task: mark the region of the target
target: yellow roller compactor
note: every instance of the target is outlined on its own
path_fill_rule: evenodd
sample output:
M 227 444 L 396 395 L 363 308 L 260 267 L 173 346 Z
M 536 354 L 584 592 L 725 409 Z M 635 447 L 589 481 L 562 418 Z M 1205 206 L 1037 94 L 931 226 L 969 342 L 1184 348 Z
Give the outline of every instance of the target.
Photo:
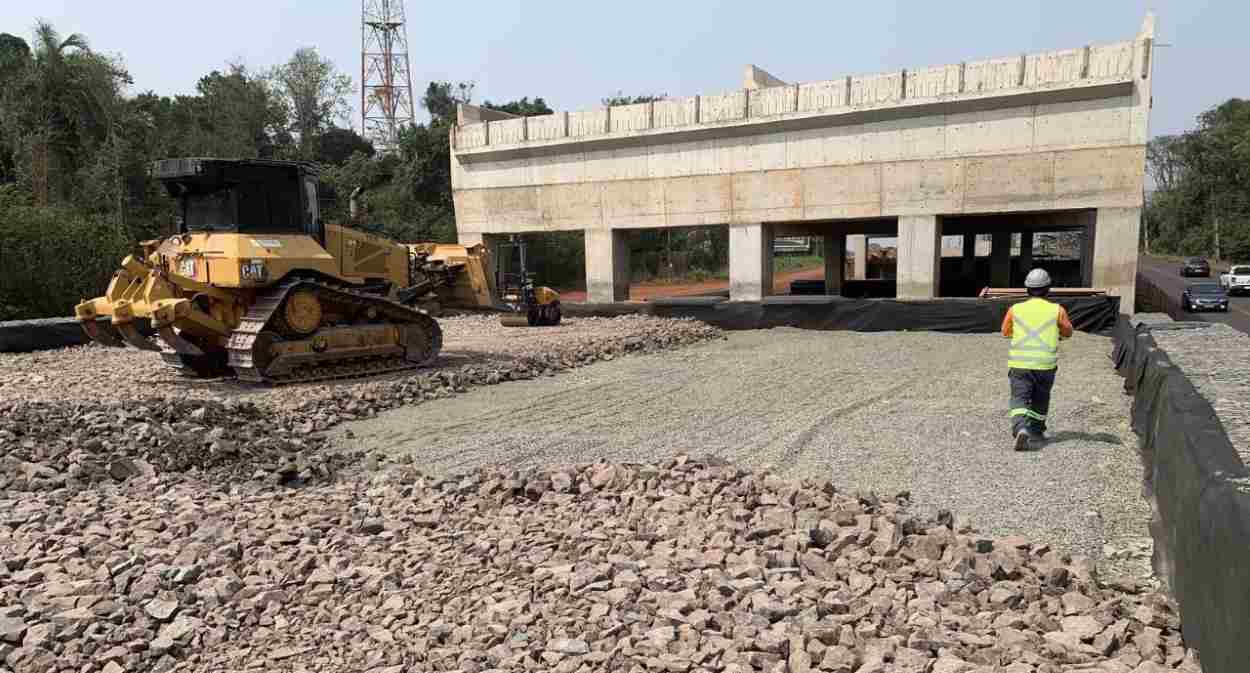
M 155 163 L 153 173 L 177 203 L 177 234 L 163 240 L 144 242 L 142 257 L 127 256 L 103 296 L 77 305 L 76 315 L 91 338 L 103 344 L 159 351 L 166 363 L 191 376 L 218 376 L 232 372 L 243 382 L 286 383 L 363 376 L 415 368 L 434 359 L 442 347 L 442 331 L 431 314 L 445 308 L 504 310 L 504 324 L 517 324 L 516 315 L 528 316 L 520 325 L 556 324 L 559 320 L 559 296 L 547 288 L 532 288 L 498 302 L 484 247 L 423 243 L 405 245 L 344 226 L 323 224 L 319 216 L 316 166 L 298 162 L 204 159 L 166 159 Z M 142 336 L 135 324 L 140 318 L 149 319 L 159 338 L 159 345 Z

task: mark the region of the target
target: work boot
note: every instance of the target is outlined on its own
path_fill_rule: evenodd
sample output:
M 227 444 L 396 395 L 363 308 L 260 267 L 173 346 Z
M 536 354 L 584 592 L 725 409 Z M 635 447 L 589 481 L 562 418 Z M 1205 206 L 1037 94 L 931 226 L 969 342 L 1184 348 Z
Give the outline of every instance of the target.
M 1026 451 L 1030 450 L 1030 433 L 1026 430 L 1020 430 L 1015 434 L 1014 451 Z

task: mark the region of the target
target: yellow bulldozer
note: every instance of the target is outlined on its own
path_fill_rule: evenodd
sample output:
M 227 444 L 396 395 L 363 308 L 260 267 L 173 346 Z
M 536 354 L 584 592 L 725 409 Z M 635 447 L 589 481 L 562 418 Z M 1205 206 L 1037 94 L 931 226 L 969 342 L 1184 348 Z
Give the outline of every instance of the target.
M 287 383 L 364 376 L 414 368 L 433 361 L 442 347 L 442 331 L 431 314 L 446 308 L 501 310 L 505 325 L 543 325 L 560 323 L 559 295 L 548 288 L 535 288 L 525 272 L 521 284 L 499 296 L 485 247 L 427 243 L 403 244 L 348 227 L 323 223 L 319 214 L 317 168 L 301 162 L 192 158 L 155 161 L 152 172 L 177 203 L 177 235 L 142 243 L 143 255 L 126 257 L 103 296 L 79 304 L 74 311 L 90 338 L 102 344 L 159 351 L 164 361 L 184 374 L 207 377 L 234 373 L 242 382 Z M 136 324 L 146 318 L 158 336 L 158 343 L 147 339 Z

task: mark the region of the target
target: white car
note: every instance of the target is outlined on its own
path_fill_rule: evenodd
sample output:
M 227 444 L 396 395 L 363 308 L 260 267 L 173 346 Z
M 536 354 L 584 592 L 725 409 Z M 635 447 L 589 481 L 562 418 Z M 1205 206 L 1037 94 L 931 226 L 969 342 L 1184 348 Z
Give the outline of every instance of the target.
M 1219 276 L 1220 283 L 1226 290 L 1229 295 L 1241 293 L 1250 293 L 1250 265 L 1233 265 L 1228 272 Z

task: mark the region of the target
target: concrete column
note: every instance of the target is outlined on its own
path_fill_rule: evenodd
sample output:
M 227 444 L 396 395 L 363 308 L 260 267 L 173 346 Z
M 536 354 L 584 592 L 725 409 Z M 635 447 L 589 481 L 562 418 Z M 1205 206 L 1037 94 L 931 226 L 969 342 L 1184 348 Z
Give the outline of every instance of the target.
M 773 276 L 773 236 L 771 224 L 754 223 L 730 225 L 729 234 L 730 280 L 730 301 L 759 301 L 772 292 Z
M 975 273 L 976 247 L 976 233 L 967 233 L 963 235 L 962 256 L 962 274 L 970 283 Z
M 1138 257 L 1137 248 L 1140 226 L 1141 208 L 1104 208 L 1097 210 L 1094 228 L 1092 264 L 1092 284 L 1095 288 L 1107 290 L 1110 295 L 1120 297 L 1120 313 L 1131 315 L 1135 310 L 1135 286 Z
M 1087 211 L 1079 218 L 1082 225 L 1081 258 L 1082 280 L 1082 287 L 1094 287 L 1093 274 L 1095 231 L 1095 226 L 1097 219 L 1097 211 Z
M 1020 266 L 1022 273 L 1026 274 L 1033 269 L 1033 231 L 1025 231 L 1021 233 L 1020 252 Z
M 1010 286 L 1011 257 L 1011 250 L 1012 236 L 1010 231 L 997 231 L 992 233 L 991 256 L 991 268 L 990 287 L 999 288 L 1005 288 Z
M 941 234 L 938 218 L 934 215 L 902 216 L 898 218 L 898 248 L 896 296 L 901 299 L 929 299 L 938 296 L 940 277 Z
M 849 235 L 847 238 L 853 262 L 853 270 L 852 279 L 857 280 L 865 280 L 867 276 L 867 235 Z
M 823 241 L 825 295 L 840 296 L 845 273 L 846 248 L 847 238 L 846 234 L 824 234 Z
M 584 233 L 586 272 L 587 300 L 591 303 L 608 303 L 626 301 L 629 297 L 630 263 L 630 252 L 626 230 L 586 229 Z

